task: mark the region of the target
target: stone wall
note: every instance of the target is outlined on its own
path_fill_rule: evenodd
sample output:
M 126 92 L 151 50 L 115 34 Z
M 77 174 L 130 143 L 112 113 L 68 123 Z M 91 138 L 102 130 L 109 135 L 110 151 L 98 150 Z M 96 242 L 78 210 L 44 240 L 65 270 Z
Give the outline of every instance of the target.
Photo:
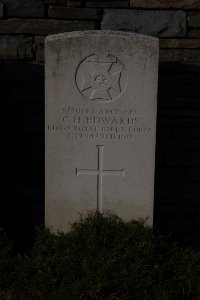
M 44 78 L 44 40 L 46 35 L 62 32 L 77 30 L 104 29 L 130 31 L 160 37 L 160 57 L 157 144 L 156 164 L 155 205 L 155 225 L 159 228 L 168 232 L 173 231 L 185 241 L 196 243 L 200 234 L 200 154 L 200 7 L 200 0 L 105 0 L 15 0 L 0 0 L 0 76 L 1 98 L 1 116 L 3 121 L 2 135 L 3 161 L 1 167 L 3 178 L 1 182 L 1 190 L 0 225 L 6 228 L 15 238 L 19 245 L 23 245 L 21 240 L 32 241 L 32 235 L 35 226 L 43 222 L 44 208 Z

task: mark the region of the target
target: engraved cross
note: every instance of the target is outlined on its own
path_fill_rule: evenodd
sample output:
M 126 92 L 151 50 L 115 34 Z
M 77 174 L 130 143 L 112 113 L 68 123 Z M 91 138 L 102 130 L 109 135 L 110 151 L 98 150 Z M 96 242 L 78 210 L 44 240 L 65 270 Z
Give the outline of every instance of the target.
M 123 176 L 125 175 L 125 171 L 124 169 L 120 170 L 104 170 L 103 167 L 103 154 L 104 145 L 97 145 L 98 153 L 98 166 L 97 170 L 87 169 L 77 169 L 76 167 L 76 175 L 96 175 L 97 177 L 97 211 L 101 211 L 102 209 L 103 190 L 103 175 L 119 175 Z

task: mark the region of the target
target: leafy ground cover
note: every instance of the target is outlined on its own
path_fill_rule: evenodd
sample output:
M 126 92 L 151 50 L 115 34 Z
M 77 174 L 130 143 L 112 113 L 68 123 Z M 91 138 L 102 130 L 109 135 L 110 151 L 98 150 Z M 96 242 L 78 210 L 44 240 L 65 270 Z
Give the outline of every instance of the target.
M 156 233 L 142 221 L 135 221 L 125 222 L 110 212 L 99 213 L 90 211 L 86 217 L 80 217 L 79 221 L 72 224 L 71 231 L 67 233 L 61 232 L 54 234 L 47 228 L 38 229 L 34 247 L 28 254 L 13 256 L 11 243 L 4 233 L 0 230 L 0 299 L 11 300 L 19 299 L 34 300 L 130 300 L 200 300 L 200 251 L 182 248 Z

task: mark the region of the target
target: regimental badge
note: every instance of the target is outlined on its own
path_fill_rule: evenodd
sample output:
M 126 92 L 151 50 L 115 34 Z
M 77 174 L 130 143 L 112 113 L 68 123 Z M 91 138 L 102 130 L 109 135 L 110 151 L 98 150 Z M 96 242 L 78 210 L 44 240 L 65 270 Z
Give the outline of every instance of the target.
M 125 90 L 127 83 L 127 73 L 124 66 L 120 60 L 111 54 L 105 53 L 101 53 L 93 54 L 85 58 L 79 65 L 76 72 L 76 83 L 79 91 L 83 95 L 89 99 L 100 102 L 110 102 L 115 100 L 121 96 Z

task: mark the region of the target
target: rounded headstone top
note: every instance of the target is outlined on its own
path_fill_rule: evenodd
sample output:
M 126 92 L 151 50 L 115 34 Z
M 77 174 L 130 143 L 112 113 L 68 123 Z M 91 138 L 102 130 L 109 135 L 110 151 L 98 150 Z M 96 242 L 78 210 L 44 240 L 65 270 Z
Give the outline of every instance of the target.
M 46 42 L 52 42 L 58 40 L 72 38 L 78 38 L 88 36 L 96 36 L 94 37 L 101 36 L 109 36 L 115 37 L 119 36 L 122 38 L 132 38 L 132 39 L 154 43 L 158 44 L 159 39 L 155 37 L 144 35 L 132 32 L 119 31 L 101 30 L 90 30 L 86 31 L 77 31 L 61 33 L 47 36 L 46 38 Z

